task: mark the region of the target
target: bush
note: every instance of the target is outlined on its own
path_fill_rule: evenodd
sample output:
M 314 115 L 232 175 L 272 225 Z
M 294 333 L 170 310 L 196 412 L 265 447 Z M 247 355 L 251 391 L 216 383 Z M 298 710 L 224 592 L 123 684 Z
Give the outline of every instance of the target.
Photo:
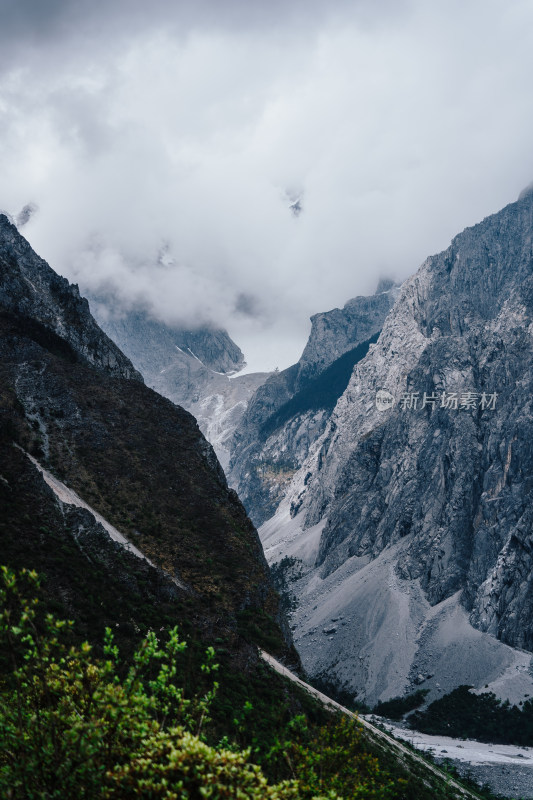
M 363 745 L 361 726 L 345 716 L 334 717 L 330 723 L 317 729 L 309 727 L 305 717 L 299 715 L 291 721 L 282 737 L 271 750 L 269 757 L 271 763 L 286 761 L 289 765 L 292 775 L 299 785 L 299 799 L 308 800 L 328 790 L 334 798 L 342 796 L 351 798 L 381 800 L 398 796 L 405 782 L 401 779 L 393 781 L 387 773 L 382 772 L 377 758 L 370 756 Z M 278 764 L 281 772 L 283 764 Z
M 9 656 L 10 670 L 5 673 L 0 690 L 0 794 L 7 798 L 29 800 L 47 798 L 164 798 L 191 797 L 296 798 L 294 785 L 287 782 L 270 788 L 258 767 L 247 763 L 248 752 L 237 753 L 211 748 L 200 737 L 217 684 L 203 696 L 187 699 L 174 681 L 178 656 L 186 647 L 173 629 L 164 648 L 160 648 L 153 631 L 143 640 L 122 680 L 119 676 L 119 654 L 109 629 L 105 633 L 104 660 L 94 660 L 89 644 L 69 648 L 64 636 L 72 626 L 47 614 L 40 620 L 37 598 L 27 599 L 20 592 L 20 583 L 35 589 L 39 583 L 36 574 L 24 570 L 19 577 L 2 567 L 0 594 L 0 645 Z M 215 669 L 211 647 L 202 671 L 209 673 Z
M 388 718 L 392 720 L 401 720 L 404 715 L 420 707 L 424 702 L 429 690 L 423 689 L 415 692 L 404 697 L 396 697 L 379 703 L 373 708 L 372 713 L 376 715 Z
M 277 783 L 271 786 L 260 767 L 249 762 L 250 749 L 241 750 L 226 738 L 216 747 L 208 745 L 203 734 L 218 683 L 212 682 L 206 693 L 188 698 L 176 681 L 178 660 L 186 647 L 174 627 L 163 647 L 151 631 L 136 650 L 129 666 L 122 663 L 110 629 L 106 630 L 102 660 L 94 658 L 90 644 L 70 645 L 68 641 L 72 625 L 42 611 L 35 594 L 40 581 L 35 573 L 24 570 L 17 576 L 4 566 L 0 573 L 0 652 L 3 658 L 0 688 L 0 795 L 11 800 L 118 799 L 165 800 L 215 798 L 298 800 L 352 798 L 382 800 L 391 796 L 392 781 L 380 772 L 377 760 L 363 751 L 360 727 L 344 718 L 320 729 L 309 728 L 305 716 L 294 719 L 264 758 Z M 213 649 L 208 647 L 202 672 L 209 677 L 215 670 Z M 30 589 L 30 598 L 25 597 L 23 589 Z

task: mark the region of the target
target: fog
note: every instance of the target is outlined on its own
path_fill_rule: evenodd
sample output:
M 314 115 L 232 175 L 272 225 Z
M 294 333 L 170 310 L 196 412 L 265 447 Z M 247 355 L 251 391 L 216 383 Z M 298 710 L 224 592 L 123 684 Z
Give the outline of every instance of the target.
M 254 369 L 284 368 L 299 357 L 309 331 L 309 315 L 341 305 L 352 296 L 373 292 L 382 275 L 401 280 L 416 270 L 425 257 L 446 247 L 455 234 L 512 201 L 533 176 L 533 98 L 530 87 L 533 64 L 533 4 L 526 2 L 371 3 L 367 2 L 178 2 L 28 2 L 4 2 L 0 47 L 0 207 L 15 215 L 30 200 L 39 208 L 21 231 L 50 265 L 88 291 L 113 290 L 125 307 L 142 301 L 162 320 L 188 326 L 209 323 L 227 328 Z M 299 199 L 302 211 L 296 215 L 289 206 Z

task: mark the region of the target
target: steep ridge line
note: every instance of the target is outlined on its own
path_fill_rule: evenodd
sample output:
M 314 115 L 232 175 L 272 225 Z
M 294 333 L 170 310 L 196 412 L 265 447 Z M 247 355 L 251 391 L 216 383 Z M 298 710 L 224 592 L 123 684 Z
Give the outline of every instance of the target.
M 479 800 L 479 796 L 461 785 L 451 777 L 440 769 L 367 721 L 300 679 L 272 656 L 265 651 L 259 650 L 261 658 L 279 674 L 297 684 L 317 699 L 326 707 L 337 710 L 360 723 L 373 739 L 384 742 L 396 752 L 402 761 L 407 757 L 415 761 L 445 782 L 448 787 L 456 790 L 460 797 L 470 800 Z
M 325 675 L 372 705 L 383 699 L 413 693 L 422 681 L 434 699 L 466 684 L 488 689 L 514 704 L 531 696 L 533 637 L 532 530 L 533 449 L 531 445 L 533 410 L 533 264 L 530 247 L 533 229 L 533 193 L 520 200 L 455 237 L 448 249 L 427 259 L 416 273 L 404 283 L 399 298 L 385 320 L 380 337 L 367 356 L 356 365 L 346 391 L 301 466 L 286 470 L 274 515 L 260 526 L 270 566 L 278 565 L 281 578 L 290 572 L 291 624 L 304 669 L 311 676 Z M 294 532 L 299 527 L 307 564 L 298 565 Z M 385 565 L 386 553 L 410 537 L 410 542 Z M 379 389 L 389 392 L 389 406 L 375 403 Z M 334 616 L 341 623 L 331 637 L 324 633 Z M 318 544 L 313 533 L 320 522 L 323 526 Z M 277 550 L 268 552 L 266 535 Z M 271 468 L 266 474 L 272 482 L 276 477 Z

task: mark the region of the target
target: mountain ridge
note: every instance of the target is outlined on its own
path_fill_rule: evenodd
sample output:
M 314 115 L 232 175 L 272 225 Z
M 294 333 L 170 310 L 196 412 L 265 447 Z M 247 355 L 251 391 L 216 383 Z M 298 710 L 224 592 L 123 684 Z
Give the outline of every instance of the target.
M 100 295 L 89 300 L 102 328 L 129 357 L 142 374 L 147 384 L 156 391 L 186 409 L 195 416 L 203 433 L 212 444 L 223 468 L 227 468 L 230 456 L 229 444 L 240 422 L 249 399 L 255 391 L 268 377 L 269 373 L 235 374 L 245 366 L 244 355 L 225 330 L 207 326 L 193 330 L 168 325 L 152 317 L 146 310 L 139 308 L 125 312 L 115 311 L 113 298 Z
M 297 661 L 257 534 L 236 495 L 229 487 L 214 452 L 190 414 L 148 388 L 132 364 L 98 327 L 77 288 L 55 274 L 5 218 L 0 218 L 0 358 L 1 394 L 0 413 L 2 536 L 4 556 L 12 567 L 30 567 L 47 574 L 48 600 L 52 603 L 68 597 L 67 610 L 93 630 L 116 619 L 128 645 L 135 637 L 135 631 L 157 615 L 146 603 L 166 597 L 161 610 L 196 626 L 203 636 L 229 636 L 237 659 L 257 636 Z M 134 554 L 126 552 L 88 511 L 62 503 L 45 482 L 37 468 L 13 443 L 18 445 L 97 512 L 151 561 L 143 564 Z M 98 563 L 107 582 L 104 605 L 100 608 L 81 565 L 97 586 L 101 584 L 94 566 Z M 72 575 L 55 557 L 62 552 L 72 567 Z M 84 589 L 84 596 L 77 596 L 76 579 Z M 124 587 L 130 584 L 134 592 L 124 597 Z M 141 584 L 134 576 L 141 570 Z
M 471 683 L 478 686 L 498 680 L 498 660 L 510 691 L 508 664 L 516 658 L 525 670 L 520 697 L 531 689 L 530 655 L 514 655 L 503 646 L 533 649 L 530 546 L 531 510 L 528 500 L 532 484 L 533 464 L 528 445 L 532 430 L 533 233 L 533 194 L 529 194 L 455 237 L 447 250 L 427 259 L 416 274 L 406 281 L 377 341 L 358 364 L 325 429 L 288 487 L 276 514 L 260 531 L 271 564 L 288 555 L 302 561 L 304 577 L 292 587 L 300 608 L 293 617 L 296 640 L 308 671 L 332 670 L 355 691 L 380 699 L 412 690 L 418 674 L 432 693 L 465 680 L 446 658 L 442 647 L 454 618 L 464 635 L 464 647 L 453 638 L 457 664 L 462 664 L 474 640 L 487 661 L 473 671 Z M 338 609 L 328 604 L 330 616 L 344 616 L 344 626 L 331 636 L 316 636 L 312 649 L 302 647 L 310 630 L 328 627 L 326 617 L 310 606 L 325 601 L 326 594 L 309 595 L 311 582 L 337 593 Z M 406 640 L 398 666 L 384 640 L 381 660 L 370 655 L 370 636 L 379 636 L 371 617 L 372 609 Z M 440 407 L 441 401 L 421 407 L 424 396 L 474 393 L 475 408 Z M 376 405 L 377 390 L 386 390 L 395 400 L 393 407 L 381 411 Z M 496 408 L 481 407 L 482 395 L 497 395 Z M 402 407 L 402 397 L 418 396 L 418 407 Z M 354 658 L 349 636 L 358 643 L 363 659 Z M 350 597 L 359 597 L 359 609 L 350 604 Z M 362 639 L 355 627 L 369 632 Z
M 110 374 L 142 381 L 142 377 L 115 344 L 99 329 L 90 312 L 87 300 L 80 295 L 77 285 L 72 285 L 53 271 L 46 262 L 35 254 L 29 244 L 5 215 L 0 213 L 0 262 L 2 266 L 0 290 L 0 305 L 4 309 L 27 318 L 31 318 L 35 323 L 43 325 L 68 343 L 82 359 L 102 369 Z
M 380 330 L 396 295 L 396 289 L 388 283 L 379 286 L 375 294 L 368 297 L 358 296 L 348 301 L 342 309 L 337 308 L 313 316 L 310 336 L 300 360 L 294 365 L 269 377 L 253 394 L 230 444 L 231 456 L 228 473 L 231 484 L 236 488 L 254 522 L 259 525 L 266 521 L 274 512 L 294 474 L 305 461 L 314 443 L 323 432 L 338 397 L 344 390 L 354 363 L 366 354 L 366 349 Z

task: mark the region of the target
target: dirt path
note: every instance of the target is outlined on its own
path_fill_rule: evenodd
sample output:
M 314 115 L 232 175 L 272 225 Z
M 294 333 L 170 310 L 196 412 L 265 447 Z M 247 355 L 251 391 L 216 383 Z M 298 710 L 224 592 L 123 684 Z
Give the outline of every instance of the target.
M 461 785 L 451 777 L 429 762 L 379 729 L 300 679 L 269 654 L 260 649 L 261 657 L 277 672 L 300 686 L 320 701 L 324 706 L 338 710 L 342 713 L 358 721 L 370 735 L 374 739 L 379 742 L 385 742 L 390 749 L 396 752 L 403 763 L 410 760 L 418 763 L 426 770 L 439 778 L 447 787 L 456 791 L 458 797 L 473 800 L 479 800 L 479 796 Z
M 120 544 L 126 549 L 139 558 L 148 562 L 152 567 L 157 568 L 155 564 L 102 516 L 94 509 L 83 500 L 72 490 L 41 466 L 39 462 L 27 452 L 23 451 L 27 457 L 39 471 L 42 475 L 44 480 L 51 489 L 62 504 L 72 505 L 86 510 L 91 513 L 97 522 L 105 529 L 112 539 Z M 181 588 L 186 589 L 186 587 L 177 579 L 169 575 L 169 577 L 175 584 Z

